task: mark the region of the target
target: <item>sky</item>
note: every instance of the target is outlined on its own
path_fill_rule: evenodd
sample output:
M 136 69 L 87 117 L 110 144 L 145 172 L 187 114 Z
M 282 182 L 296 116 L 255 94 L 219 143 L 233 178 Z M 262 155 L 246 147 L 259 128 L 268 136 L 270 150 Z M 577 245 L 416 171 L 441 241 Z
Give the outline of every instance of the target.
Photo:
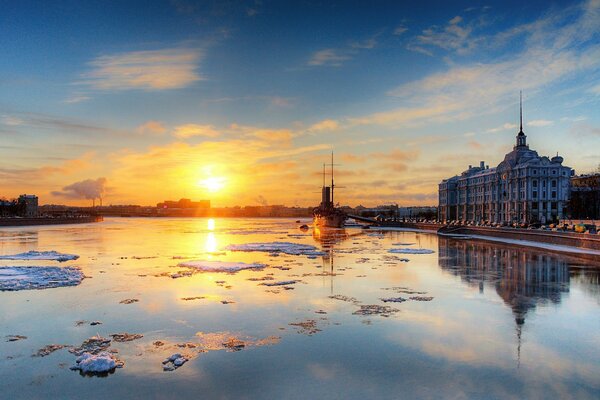
M 513 147 L 519 123 L 519 90 L 523 91 L 524 128 L 530 147 L 542 155 L 560 154 L 577 173 L 590 173 L 600 166 L 600 0 L 577 2 L 527 1 L 478 2 L 318 1 L 76 1 L 0 1 L 0 197 L 11 198 L 23 193 L 39 195 L 40 204 L 90 205 L 92 197 L 103 197 L 103 204 L 155 204 L 166 199 L 210 199 L 214 206 L 277 204 L 311 206 L 319 203 L 323 166 L 335 152 L 337 201 L 349 205 L 437 205 L 437 183 L 483 161 L 495 167 Z

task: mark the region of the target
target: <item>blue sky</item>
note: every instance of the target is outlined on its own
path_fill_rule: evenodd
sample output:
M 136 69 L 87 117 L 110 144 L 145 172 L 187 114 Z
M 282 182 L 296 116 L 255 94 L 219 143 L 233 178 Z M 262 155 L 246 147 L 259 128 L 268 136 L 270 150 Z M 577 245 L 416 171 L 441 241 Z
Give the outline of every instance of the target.
M 350 205 L 395 202 L 402 204 L 436 204 L 437 182 L 483 160 L 494 166 L 513 145 L 518 123 L 518 91 L 523 89 L 525 126 L 531 147 L 546 156 L 558 151 L 577 172 L 591 172 L 600 164 L 600 2 L 424 2 L 417 4 L 393 2 L 309 2 L 260 1 L 198 2 L 178 0 L 149 2 L 2 2 L 0 38 L 0 186 L 5 197 L 35 191 L 44 203 L 87 204 L 86 195 L 61 189 L 88 179 L 101 182 L 106 202 L 152 204 L 168 197 L 212 198 L 217 205 L 268 203 L 313 205 L 320 166 L 333 148 L 341 164 L 339 179 L 347 188 L 339 197 Z M 214 177 L 224 181 L 223 190 L 211 191 L 202 182 Z

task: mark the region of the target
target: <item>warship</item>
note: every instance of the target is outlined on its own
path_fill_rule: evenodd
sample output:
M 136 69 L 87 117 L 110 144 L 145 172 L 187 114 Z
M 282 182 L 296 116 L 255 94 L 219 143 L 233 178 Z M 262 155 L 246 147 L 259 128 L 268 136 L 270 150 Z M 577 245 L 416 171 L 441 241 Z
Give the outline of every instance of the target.
M 334 201 L 334 190 L 335 186 L 334 181 L 334 173 L 333 169 L 334 165 L 333 160 L 333 152 L 331 158 L 331 186 L 326 186 L 325 179 L 325 163 L 323 166 L 323 184 L 321 193 L 322 195 L 322 199 L 320 205 L 313 209 L 313 225 L 320 228 L 342 228 L 345 222 L 348 217 L 345 212 L 335 206 Z

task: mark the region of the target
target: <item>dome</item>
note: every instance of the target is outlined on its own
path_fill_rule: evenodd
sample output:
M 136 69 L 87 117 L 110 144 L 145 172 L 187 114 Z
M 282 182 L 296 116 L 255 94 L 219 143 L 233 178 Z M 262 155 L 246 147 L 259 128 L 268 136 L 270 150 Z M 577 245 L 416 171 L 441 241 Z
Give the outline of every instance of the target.
M 557 154 L 557 155 L 550 160 L 554 163 L 562 164 L 563 160 L 564 161 L 563 157 L 562 157 Z

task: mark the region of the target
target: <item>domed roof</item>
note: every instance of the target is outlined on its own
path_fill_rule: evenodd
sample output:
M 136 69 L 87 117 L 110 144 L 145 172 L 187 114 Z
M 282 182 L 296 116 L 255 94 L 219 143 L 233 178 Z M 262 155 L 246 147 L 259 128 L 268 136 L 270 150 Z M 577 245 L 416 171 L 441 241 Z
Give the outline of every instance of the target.
M 559 156 L 557 152 L 557 155 L 554 157 L 552 157 L 551 161 L 554 163 L 562 164 L 563 160 L 564 161 L 563 157 Z

